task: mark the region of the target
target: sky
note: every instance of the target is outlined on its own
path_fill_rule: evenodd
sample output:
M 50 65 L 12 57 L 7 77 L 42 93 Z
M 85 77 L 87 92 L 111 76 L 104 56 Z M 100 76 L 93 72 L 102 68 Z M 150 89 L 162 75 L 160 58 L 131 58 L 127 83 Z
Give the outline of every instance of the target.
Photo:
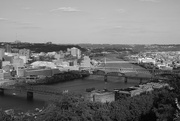
M 104 44 L 180 44 L 180 0 L 0 0 L 0 42 L 14 42 L 15 40 L 19 40 L 23 42 L 41 43 L 50 42 L 58 44 L 76 44 L 81 43 Z

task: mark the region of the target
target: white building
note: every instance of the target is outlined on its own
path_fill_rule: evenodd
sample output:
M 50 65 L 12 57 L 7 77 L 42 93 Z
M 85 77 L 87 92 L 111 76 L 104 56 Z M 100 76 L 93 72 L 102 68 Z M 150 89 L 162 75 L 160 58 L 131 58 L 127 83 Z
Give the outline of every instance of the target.
M 28 57 L 26 56 L 20 56 L 18 57 L 22 59 L 24 63 L 27 63 L 28 61 Z
M 16 57 L 18 58 L 14 58 L 13 60 L 13 64 L 12 62 L 13 67 L 17 70 L 18 67 L 24 67 L 24 63 L 23 59 Z
M 80 58 L 81 56 L 81 51 L 77 48 L 73 47 L 72 49 L 71 47 L 71 55 L 75 57 Z
M 5 49 L 1 48 L 0 49 L 0 60 L 2 60 L 4 56 L 5 53 Z
M 90 56 L 84 56 L 83 61 L 82 59 L 81 66 L 84 67 L 91 67 L 91 62 L 90 64 L 91 61 L 89 57 Z
M 156 64 L 156 60 L 151 58 L 139 58 L 138 61 L 138 63 L 153 63 L 155 65 Z
M 20 49 L 19 51 L 19 55 L 22 56 L 26 56 L 27 58 L 28 60 L 31 55 L 31 51 L 28 49 Z

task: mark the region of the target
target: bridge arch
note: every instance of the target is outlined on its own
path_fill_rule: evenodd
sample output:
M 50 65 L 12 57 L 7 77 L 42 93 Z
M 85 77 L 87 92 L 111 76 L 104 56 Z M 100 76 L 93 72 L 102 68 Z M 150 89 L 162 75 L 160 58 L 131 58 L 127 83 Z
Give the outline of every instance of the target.
M 125 76 L 125 74 L 120 72 L 107 72 L 107 76 Z
M 160 71 L 155 71 L 154 74 L 155 76 L 168 75 L 174 75 L 178 74 L 173 71 L 166 71 L 158 70 Z
M 99 69 L 95 70 L 93 72 L 94 75 L 105 75 L 106 74 L 105 70 Z

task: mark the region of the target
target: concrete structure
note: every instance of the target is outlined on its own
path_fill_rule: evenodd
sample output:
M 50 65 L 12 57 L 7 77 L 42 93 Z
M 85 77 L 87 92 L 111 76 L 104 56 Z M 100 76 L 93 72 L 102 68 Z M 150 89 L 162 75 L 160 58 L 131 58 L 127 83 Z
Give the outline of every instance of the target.
M 10 65 L 10 61 L 2 61 L 2 68 L 7 65 Z
M 164 87 L 166 87 L 170 88 L 170 86 L 166 83 L 157 83 L 152 82 L 144 84 L 134 87 L 130 87 L 125 89 L 117 89 L 113 90 L 115 91 L 115 100 L 117 100 L 119 98 L 124 98 L 122 97 L 126 96 L 124 97 L 129 96 L 131 97 L 146 93 L 150 93 L 154 90 L 156 89 L 160 89 Z
M 54 57 L 54 58 L 58 60 L 63 59 L 65 54 L 63 53 L 56 53 Z
M 26 56 L 20 56 L 18 57 L 22 59 L 24 63 L 27 63 L 28 61 L 28 57 Z
M 0 80 L 3 80 L 4 78 L 4 74 L 2 73 L 0 73 Z
M 28 49 L 20 49 L 19 52 L 19 56 L 26 56 L 27 58 L 28 60 L 31 54 L 31 51 Z
M 14 57 L 13 62 L 12 64 L 15 69 L 16 71 L 18 67 L 24 67 L 24 63 L 23 59 L 19 58 L 15 58 Z
M 81 56 L 81 51 L 77 48 L 73 47 L 72 49 L 71 47 L 71 55 L 75 57 L 80 58 Z
M 56 53 L 54 57 L 56 60 L 59 60 L 61 56 L 60 54 Z
M 6 72 L 0 71 L 0 79 L 11 79 L 12 77 L 10 73 L 11 72 Z
M 4 57 L 4 61 L 10 61 L 10 63 L 12 63 L 14 56 L 12 55 L 5 55 Z
M 81 57 L 81 50 L 79 49 L 77 49 L 77 58 L 80 59 Z
M 60 70 L 58 69 L 26 69 L 24 73 L 26 73 L 24 75 L 26 76 L 24 77 L 29 76 L 53 76 L 55 74 L 60 73 Z
M 5 54 L 5 49 L 4 48 L 0 48 L 0 60 L 3 60 L 3 58 Z
M 74 62 L 73 61 L 69 61 L 69 66 L 74 66 Z
M 43 61 L 38 61 L 31 63 L 31 64 L 33 68 L 43 67 L 56 68 L 56 66 L 53 62 Z
M 115 101 L 115 96 L 114 92 L 99 91 L 95 90 L 87 94 L 86 95 L 86 99 L 94 102 L 99 102 L 103 103 Z
M 0 60 L 0 69 L 2 69 L 2 60 Z
M 168 66 L 167 64 L 157 64 L 157 67 L 162 70 L 173 70 L 173 67 Z
M 151 58 L 139 58 L 138 61 L 138 63 L 153 63 L 155 65 L 156 64 L 156 60 Z
M 91 61 L 89 57 L 90 56 L 84 56 L 83 61 L 82 59 L 81 66 L 84 67 L 91 67 L 91 62 L 90 64 Z
M 10 53 L 11 53 L 11 46 L 12 45 L 8 44 L 5 46 L 5 52 Z
M 25 75 L 25 71 L 24 67 L 18 67 L 17 70 L 17 76 L 20 77 L 24 77 Z
M 77 48 L 73 47 L 72 49 L 71 47 L 71 55 L 73 56 L 77 56 Z
M 63 60 L 61 59 L 57 60 L 53 60 L 53 63 L 57 66 L 62 66 Z
M 74 60 L 73 62 L 75 67 L 76 66 L 79 64 L 77 64 L 77 60 Z
M 73 70 L 77 70 L 78 72 L 79 68 L 78 66 L 66 66 L 65 68 L 64 66 L 62 70 L 66 71 Z
M 11 65 L 5 65 L 7 66 L 3 66 L 2 69 L 6 72 L 10 72 L 13 68 L 13 66 Z
M 65 67 L 69 66 L 69 62 L 62 62 L 62 66 Z
M 69 48 L 67 48 L 67 52 L 71 52 L 71 49 Z
M 11 79 L 12 77 L 10 72 L 4 72 L 4 79 Z

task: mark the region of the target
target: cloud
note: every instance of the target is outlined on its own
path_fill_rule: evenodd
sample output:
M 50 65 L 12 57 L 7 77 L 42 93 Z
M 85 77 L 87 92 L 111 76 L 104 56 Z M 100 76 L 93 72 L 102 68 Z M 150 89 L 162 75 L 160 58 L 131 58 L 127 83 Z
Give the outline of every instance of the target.
M 122 27 L 124 26 L 116 25 L 118 26 L 114 26 L 113 28 L 118 29 L 124 28 Z
M 5 18 L 0 18 L 0 22 L 9 23 L 19 23 L 16 21 Z
M 33 8 L 29 7 L 24 7 L 21 9 L 26 10 L 31 10 Z
M 117 9 L 117 12 L 122 13 L 126 12 L 125 11 L 124 9 Z
M 8 21 L 8 19 L 6 18 L 0 18 L 0 21 Z
M 34 23 L 30 22 L 20 22 L 20 24 L 26 25 L 30 25 Z
M 159 2 L 159 0 L 141 0 L 139 1 L 146 2 Z
M 12 20 L 5 18 L 0 18 L 0 22 L 3 22 L 9 24 L 23 25 L 32 25 L 34 23 L 30 22 L 24 22 L 20 21 Z
M 22 26 L 24 27 L 19 27 L 19 29 L 32 29 L 36 30 L 37 29 L 41 29 L 41 27 L 35 26 Z
M 57 11 L 70 12 L 77 12 L 81 11 L 76 8 L 70 7 L 59 7 L 61 8 L 52 9 L 51 12 Z

